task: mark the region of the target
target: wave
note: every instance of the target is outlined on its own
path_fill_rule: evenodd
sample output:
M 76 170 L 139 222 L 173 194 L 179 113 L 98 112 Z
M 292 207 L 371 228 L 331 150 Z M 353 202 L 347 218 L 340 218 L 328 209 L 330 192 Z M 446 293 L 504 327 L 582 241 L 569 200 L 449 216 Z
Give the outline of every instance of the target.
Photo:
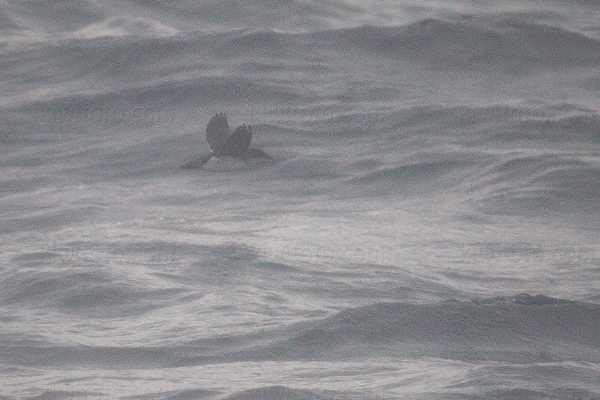
M 357 187 L 368 190 L 374 196 L 388 195 L 393 193 L 409 195 L 429 193 L 458 186 L 468 176 L 473 163 L 466 160 L 462 160 L 458 159 L 425 160 L 392 167 L 377 167 L 373 170 L 355 174 L 358 176 L 348 179 L 346 182 Z
M 572 144 L 580 142 L 597 143 L 600 138 L 600 117 L 596 114 L 585 114 L 581 115 L 574 115 L 555 118 L 548 118 L 526 119 L 512 123 L 505 127 L 501 132 L 491 135 L 490 138 L 494 139 L 550 141 L 556 143 L 565 143 Z
M 481 194 L 474 197 L 481 207 L 488 212 L 495 213 L 521 214 L 526 213 L 542 214 L 552 211 L 579 213 L 600 212 L 600 208 L 595 200 L 600 194 L 600 166 L 591 158 L 583 156 L 570 156 L 547 154 L 526 156 L 516 156 L 498 163 L 483 172 L 474 182 L 472 189 Z
M 532 23 L 524 23 L 509 19 L 501 19 L 491 27 L 460 21 L 449 21 L 437 19 L 427 19 L 407 26 L 386 28 L 373 27 L 357 28 L 347 34 L 364 50 L 373 48 L 385 53 L 427 63 L 433 67 L 447 69 L 483 66 L 498 68 L 499 66 L 512 68 L 529 66 L 537 69 L 553 66 L 583 66 L 596 65 L 600 60 L 600 41 L 569 30 Z
M 317 73 L 326 76 L 333 61 L 347 62 L 348 58 L 377 54 L 382 65 L 399 60 L 419 63 L 435 69 L 499 69 L 527 74 L 534 70 L 556 66 L 591 66 L 600 62 L 600 41 L 565 29 L 501 18 L 493 24 L 435 19 L 428 19 L 407 25 L 384 27 L 368 26 L 304 33 L 273 31 L 263 29 L 207 33 L 195 30 L 180 33 L 147 18 L 116 17 L 81 29 L 59 39 L 51 46 L 41 46 L 4 52 L 2 64 L 5 74 L 14 78 L 6 91 L 17 99 L 28 102 L 50 97 L 47 93 L 74 92 L 68 89 L 76 82 L 80 84 L 75 96 L 99 95 L 103 92 L 123 96 L 123 101 L 130 101 L 132 95 L 139 102 L 140 97 L 158 99 L 163 95 L 175 105 L 186 99 L 191 101 L 224 100 L 289 102 L 300 99 L 292 86 L 265 92 L 252 87 L 265 83 L 260 75 L 253 81 L 236 82 L 236 76 L 224 77 L 216 72 L 236 67 L 242 72 L 272 73 L 274 69 L 302 73 L 302 81 Z M 379 87 L 349 89 L 337 95 L 338 99 L 360 101 L 393 99 L 399 93 L 380 83 Z M 214 72 L 215 87 L 203 88 L 201 82 L 211 78 L 206 69 Z M 53 90 L 39 91 L 40 85 L 46 85 Z M 165 75 L 175 77 L 166 82 Z
M 34 205 L 28 212 L 14 217 L 11 212 L 7 215 L 3 216 L 2 227 L 4 233 L 22 232 L 43 230 L 50 229 L 55 229 L 87 220 L 91 216 L 97 214 L 102 208 L 94 206 L 84 206 L 65 209 L 56 207 L 48 210 L 38 211 Z M 29 192 L 38 189 L 39 185 L 43 185 L 47 184 L 47 180 L 43 179 L 33 179 L 28 182 L 24 181 L 18 182 L 22 192 Z M 23 200 L 18 195 L 9 205 L 17 207 L 24 204 Z
M 83 91 L 79 93 L 41 100 L 37 99 L 25 102 L 18 109 L 22 111 L 31 111 L 57 114 L 56 118 L 65 118 L 97 112 L 111 113 L 118 117 L 117 109 L 126 114 L 128 110 L 148 111 L 163 111 L 182 106 L 199 107 L 221 102 L 248 104 L 248 108 L 257 103 L 268 102 L 272 103 L 293 102 L 299 100 L 299 94 L 292 88 L 280 84 L 265 82 L 258 79 L 220 76 L 216 73 L 196 77 L 174 80 L 167 82 L 149 80 L 143 83 L 128 85 L 119 88 L 109 86 L 101 91 Z M 55 76 L 56 81 L 68 80 L 68 76 L 59 77 Z M 146 107 L 141 110 L 138 107 Z
M 343 400 L 348 399 L 349 394 L 345 392 L 323 391 L 300 389 L 295 389 L 284 386 L 266 386 L 257 388 L 239 391 L 231 394 L 222 394 L 215 390 L 199 389 L 175 390 L 164 392 L 153 393 L 139 396 L 135 395 L 127 398 L 129 399 L 148 398 L 170 400 L 196 400 L 200 399 L 239 400 L 279 400 L 283 399 L 290 400 Z M 23 397 L 24 400 L 34 400 L 42 398 L 55 399 L 65 399 L 97 397 L 98 393 L 74 391 L 47 391 L 40 395 L 32 397 Z M 351 393 L 350 398 L 357 400 L 375 400 L 378 398 L 371 395 L 362 395 L 359 393 Z M 12 398 L 5 398 L 0 395 L 0 400 L 15 400 Z
M 516 388 L 514 389 L 498 389 L 484 392 L 478 395 L 465 395 L 463 398 L 467 400 L 492 400 L 497 399 L 502 400 L 507 399 L 522 400 L 520 399 L 536 400 L 549 399 L 549 400 L 580 399 L 593 399 L 597 397 L 597 393 L 593 390 L 589 390 L 573 388 L 563 388 L 552 390 L 535 390 L 527 388 Z
M 83 312 L 88 316 L 109 317 L 116 316 L 137 315 L 157 308 L 169 301 L 168 299 L 180 290 L 171 289 L 153 289 L 141 288 L 130 282 L 117 282 L 100 268 L 104 267 L 93 260 L 77 259 L 67 259 L 62 254 L 50 252 L 39 252 L 14 261 L 20 263 L 33 263 L 37 265 L 42 265 L 46 268 L 38 272 L 30 272 L 26 278 L 23 274 L 16 274 L 8 273 L 1 283 L 4 290 L 0 298 L 3 304 L 19 304 L 25 302 L 30 306 L 42 309 L 73 313 Z M 94 272 L 74 272 L 72 268 L 68 268 L 68 273 L 56 273 L 50 271 L 54 265 L 64 266 L 69 263 L 76 264 L 81 268 L 87 265 L 88 269 L 96 268 Z
M 407 358 L 433 357 L 456 360 L 505 361 L 523 363 L 536 363 L 569 361 L 596 362 L 600 361 L 600 346 L 596 336 L 600 329 L 600 308 L 598 304 L 572 301 L 541 295 L 520 294 L 515 296 L 424 304 L 397 303 L 377 303 L 363 307 L 347 309 L 317 321 L 308 321 L 269 331 L 263 331 L 242 335 L 229 335 L 166 346 L 137 347 L 133 346 L 78 346 L 47 344 L 36 344 L 39 338 L 28 344 L 5 336 L 7 345 L 21 348 L 17 353 L 25 358 L 8 360 L 16 365 L 66 365 L 94 359 L 94 365 L 126 365 L 140 368 L 175 367 L 239 361 L 257 361 L 350 360 L 381 356 Z M 45 285 L 51 285 L 58 298 L 62 298 L 64 290 L 58 281 L 46 281 Z M 110 302 L 115 306 L 127 303 L 127 299 L 118 296 Z M 37 288 L 46 293 L 47 287 Z M 168 297 L 169 292 L 157 296 Z
M 309 0 L 292 0 L 281 3 L 270 0 L 252 0 L 241 3 L 234 0 L 211 0 L 199 2 L 187 0 L 176 0 L 160 4 L 150 4 L 134 0 L 104 5 L 90 0 L 86 0 L 78 2 L 50 1 L 51 7 L 30 1 L 7 0 L 0 5 L 0 40 L 42 42 L 59 38 L 77 38 L 86 39 L 109 36 L 117 37 L 128 36 L 170 36 L 182 31 L 188 31 L 202 29 L 218 29 L 223 26 L 281 29 L 299 29 L 306 26 L 326 28 L 331 26 L 335 21 L 340 22 L 354 15 L 360 15 L 361 9 L 336 0 L 319 1 Z
M 74 38 L 86 42 L 104 38 L 139 41 L 153 39 L 173 39 L 174 43 L 184 40 L 191 46 L 200 32 L 210 32 L 210 28 L 227 26 L 234 37 L 222 37 L 223 29 L 209 33 L 213 55 L 237 58 L 247 55 L 322 60 L 334 57 L 345 59 L 359 54 L 364 60 L 365 54 L 374 54 L 395 60 L 401 59 L 424 64 L 435 69 L 481 69 L 526 74 L 534 70 L 563 66 L 596 66 L 600 60 L 600 41 L 596 38 L 562 27 L 556 27 L 530 21 L 510 13 L 481 16 L 458 16 L 454 19 L 428 18 L 404 25 L 388 26 L 357 26 L 338 29 L 331 26 L 343 25 L 365 12 L 363 9 L 333 0 L 326 1 L 294 0 L 278 3 L 268 0 L 255 0 L 242 3 L 233 0 L 194 2 L 180 0 L 150 7 L 138 2 L 125 2 L 107 7 L 88 0 L 77 3 L 55 1 L 51 11 L 30 2 L 5 1 L 0 9 L 0 27 L 5 43 L 13 36 L 19 38 L 27 36 L 38 42 L 51 39 L 54 43 L 72 42 Z M 153 52 L 143 52 L 151 57 Z M 305 32 L 308 25 L 312 31 Z
M 121 242 L 90 240 L 82 240 L 65 243 L 58 240 L 56 243 L 37 243 L 38 248 L 11 258 L 0 280 L 0 304 L 6 305 L 27 303 L 28 307 L 53 311 L 73 313 L 84 312 L 88 315 L 120 318 L 126 316 L 134 317 L 156 309 L 173 305 L 182 296 L 189 295 L 188 290 L 197 290 L 219 284 L 224 275 L 231 275 L 258 261 L 258 254 L 251 248 L 234 244 L 212 246 L 162 241 Z M 278 264 L 262 263 L 259 268 L 271 271 L 284 268 Z M 136 268 L 148 267 L 148 279 L 137 275 Z M 124 269 L 125 275 L 112 265 L 135 265 L 133 269 Z M 186 259 L 194 259 L 192 266 L 181 262 Z M 158 286 L 149 283 L 149 279 L 159 282 Z
M 593 66 L 600 62 L 600 40 L 567 29 L 500 16 L 495 20 L 449 20 L 430 18 L 406 25 L 388 26 L 364 26 L 302 33 L 264 29 L 246 29 L 238 31 L 203 33 L 199 30 L 187 30 L 180 32 L 177 28 L 156 20 L 134 16 L 113 16 L 60 36 L 59 42 L 61 46 L 93 42 L 99 38 L 108 37 L 113 48 L 123 54 L 127 43 L 134 43 L 138 50 L 135 62 L 150 58 L 161 63 L 160 44 L 171 46 L 171 51 L 181 50 L 183 45 L 188 56 L 208 51 L 213 57 L 242 58 L 248 55 L 269 57 L 269 59 L 284 58 L 323 60 L 334 58 L 346 59 L 357 54 L 378 54 L 382 56 L 422 63 L 436 69 L 499 69 L 504 72 L 528 73 L 528 71 L 560 66 Z M 155 53 L 153 48 L 146 48 L 145 43 L 157 45 L 159 51 Z M 97 41 L 94 46 L 96 53 L 100 47 Z
M 256 399 L 273 400 L 285 399 L 294 400 L 334 400 L 340 398 L 346 398 L 345 396 L 339 397 L 334 395 L 330 392 L 324 393 L 320 393 L 316 391 L 301 389 L 294 389 L 283 386 L 271 386 L 269 387 L 263 387 L 255 389 L 251 389 L 235 393 L 225 397 L 221 400 L 252 400 Z
M 298 56 L 298 51 L 307 52 L 301 39 L 298 35 L 286 33 L 269 31 L 262 31 L 260 32 L 254 32 L 246 33 L 228 40 L 221 45 L 217 54 L 230 57 L 235 58 L 248 54 L 267 56 L 270 58 L 277 57 L 294 57 Z
M 225 43 L 222 48 L 229 55 L 250 54 L 257 51 L 261 54 L 290 57 L 316 57 L 326 52 L 329 57 L 333 56 L 332 50 L 336 50 L 338 57 L 347 57 L 356 54 L 373 54 L 425 64 L 435 69 L 453 70 L 458 69 L 499 69 L 504 72 L 528 73 L 527 68 L 538 69 L 562 66 L 592 66 L 600 62 L 600 40 L 563 28 L 553 27 L 537 23 L 526 23 L 510 18 L 500 18 L 494 23 L 470 22 L 429 18 L 408 25 L 396 26 L 366 26 L 297 34 L 278 32 L 248 32 Z
M 390 356 L 405 358 L 433 357 L 463 360 L 509 361 L 523 363 L 574 360 L 597 362 L 600 358 L 600 349 L 596 333 L 600 327 L 600 308 L 597 304 L 576 302 L 540 295 L 521 294 L 516 296 L 466 301 L 449 301 L 431 304 L 381 303 L 345 310 L 319 321 L 296 326 L 276 335 L 261 335 L 233 341 L 237 345 L 227 348 L 228 354 L 211 352 L 203 355 L 190 351 L 187 357 L 182 357 L 175 365 L 194 365 L 222 360 L 350 360 L 363 357 Z M 201 341 L 190 345 L 198 349 L 207 346 L 214 348 L 215 344 Z
M 271 354 L 286 359 L 318 359 L 332 357 L 346 358 L 360 355 L 364 351 L 374 354 L 421 357 L 426 356 L 457 359 L 516 360 L 542 361 L 566 359 L 600 360 L 600 347 L 595 333 L 600 329 L 600 305 L 576 302 L 540 295 L 534 296 L 523 294 L 517 296 L 468 301 L 450 301 L 434 304 L 381 303 L 344 311 L 318 322 L 289 340 L 264 350 L 264 355 Z

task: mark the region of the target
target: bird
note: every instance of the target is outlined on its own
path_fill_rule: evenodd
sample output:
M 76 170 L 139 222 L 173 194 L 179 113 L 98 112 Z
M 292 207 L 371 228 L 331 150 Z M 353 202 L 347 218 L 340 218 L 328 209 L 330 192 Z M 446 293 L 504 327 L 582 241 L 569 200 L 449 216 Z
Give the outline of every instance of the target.
M 211 171 L 224 171 L 244 169 L 261 161 L 273 160 L 273 157 L 261 149 L 250 147 L 252 136 L 252 127 L 244 123 L 231 132 L 228 124 L 227 115 L 223 112 L 218 112 L 209 121 L 206 128 L 206 137 L 211 151 L 212 152 L 186 165 L 191 168 L 200 168 Z

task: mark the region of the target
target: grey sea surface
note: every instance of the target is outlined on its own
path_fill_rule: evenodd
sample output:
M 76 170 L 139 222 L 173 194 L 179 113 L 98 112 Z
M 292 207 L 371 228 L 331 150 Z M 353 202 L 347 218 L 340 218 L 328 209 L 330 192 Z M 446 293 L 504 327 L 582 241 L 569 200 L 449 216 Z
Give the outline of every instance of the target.
M 488 4 L 472 1 L 190 1 L 54 1 L 0 0 L 0 399 L 263 399 L 320 400 L 357 399 L 600 399 L 600 15 L 595 1 L 501 1 Z M 244 123 L 252 125 L 252 145 L 273 155 L 273 163 L 227 172 L 204 171 L 193 162 L 209 151 L 205 135 L 206 122 L 217 112 L 226 112 L 232 128 Z

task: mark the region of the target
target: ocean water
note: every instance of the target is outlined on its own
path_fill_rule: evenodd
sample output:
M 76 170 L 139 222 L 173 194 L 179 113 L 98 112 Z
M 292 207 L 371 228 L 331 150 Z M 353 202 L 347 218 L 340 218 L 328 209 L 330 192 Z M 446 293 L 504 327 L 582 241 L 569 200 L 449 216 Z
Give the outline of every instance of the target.
M 0 399 L 225 399 L 229 400 L 538 399 L 599 399 L 600 395 L 600 10 L 595 1 L 418 1 L 299 0 L 277 1 L 0 0 Z M 275 157 L 273 163 L 230 172 L 212 172 L 189 167 L 208 150 L 204 129 L 212 114 L 226 111 L 231 125 L 252 124 L 254 145 Z

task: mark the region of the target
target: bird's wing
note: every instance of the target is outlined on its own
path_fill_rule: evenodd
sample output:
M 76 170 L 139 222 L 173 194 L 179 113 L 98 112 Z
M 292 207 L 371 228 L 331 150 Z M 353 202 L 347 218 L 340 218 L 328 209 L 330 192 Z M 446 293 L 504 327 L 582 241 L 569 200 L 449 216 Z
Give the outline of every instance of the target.
M 210 120 L 207 126 L 206 130 L 207 140 L 212 151 L 215 152 L 219 151 L 222 147 L 226 140 L 230 132 L 228 123 L 226 115 L 223 113 L 216 113 Z
M 250 144 L 252 136 L 252 128 L 248 125 L 244 124 L 240 126 L 229 136 L 227 138 L 220 149 L 217 154 L 221 156 L 224 155 L 235 156 L 240 157 L 244 155 Z

